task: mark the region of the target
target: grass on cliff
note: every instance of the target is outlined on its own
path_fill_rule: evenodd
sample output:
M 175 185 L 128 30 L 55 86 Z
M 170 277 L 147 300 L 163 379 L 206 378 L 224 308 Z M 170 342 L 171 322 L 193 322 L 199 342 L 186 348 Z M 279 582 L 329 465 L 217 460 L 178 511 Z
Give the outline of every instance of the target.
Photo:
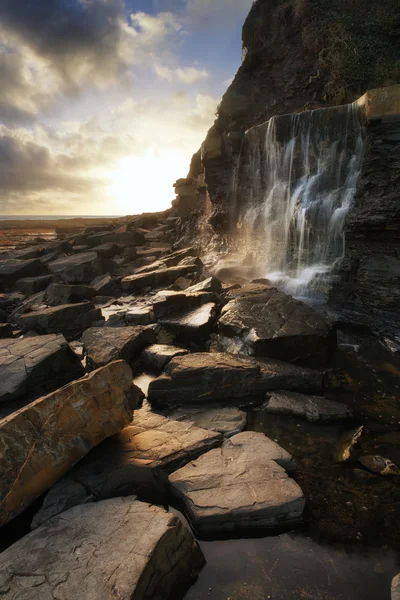
M 258 54 L 270 42 L 273 35 L 283 31 L 288 24 L 301 30 L 304 47 L 316 57 L 316 77 L 323 76 L 328 81 L 325 91 L 325 100 L 330 104 L 338 104 L 355 98 L 371 88 L 400 83 L 400 0 L 257 0 L 253 6 L 243 28 L 243 45 L 248 59 Z

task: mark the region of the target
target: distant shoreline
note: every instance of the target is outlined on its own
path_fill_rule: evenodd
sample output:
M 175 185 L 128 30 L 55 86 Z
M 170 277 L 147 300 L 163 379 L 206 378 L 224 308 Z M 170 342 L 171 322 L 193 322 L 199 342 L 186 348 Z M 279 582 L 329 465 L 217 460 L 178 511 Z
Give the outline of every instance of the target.
M 53 216 L 0 216 L 0 230 L 13 229 L 40 229 L 44 227 L 48 229 L 65 229 L 71 227 L 84 227 L 103 223 L 107 223 L 111 220 L 121 218 L 117 216 Z

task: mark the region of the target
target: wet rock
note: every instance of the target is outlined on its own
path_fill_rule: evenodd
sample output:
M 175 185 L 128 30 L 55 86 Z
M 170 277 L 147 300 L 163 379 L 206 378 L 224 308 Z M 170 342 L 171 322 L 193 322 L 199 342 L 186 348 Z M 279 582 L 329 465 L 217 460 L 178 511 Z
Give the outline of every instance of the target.
M 400 471 L 398 467 L 389 459 L 383 457 L 379 455 L 364 455 L 366 456 L 361 456 L 358 460 L 364 467 L 373 473 L 386 476 L 393 475 L 400 476 Z
M 87 363 L 90 368 L 94 369 L 120 358 L 125 360 L 128 364 L 132 364 L 134 360 L 146 346 L 153 344 L 155 340 L 154 330 L 140 326 L 127 326 L 122 328 L 106 327 L 101 328 L 93 327 L 86 330 L 82 336 L 82 340 L 87 358 Z
M 224 400 L 229 403 L 232 399 L 244 398 L 258 393 L 255 384 L 260 373 L 260 366 L 251 359 L 221 353 L 193 353 L 173 358 L 166 367 L 166 373 L 150 383 L 148 395 L 149 401 L 162 406 L 186 404 L 219 400 Z
M 7 338 L 11 338 L 13 333 L 13 332 L 11 324 L 7 323 L 1 323 L 0 326 L 0 339 Z
M 94 246 L 98 244 L 101 239 L 101 244 L 113 243 L 124 246 L 141 246 L 145 243 L 145 239 L 144 235 L 140 232 L 135 230 L 130 230 L 132 231 L 113 232 L 95 235 L 88 238 L 88 245 Z
M 112 260 L 98 257 L 97 252 L 87 252 L 58 259 L 49 263 L 48 267 L 51 272 L 57 275 L 66 283 L 89 283 L 96 277 L 108 273 L 114 273 L 116 270 L 116 265 Z
M 121 284 L 123 291 L 134 293 L 147 287 L 155 288 L 173 284 L 177 278 L 187 275 L 195 270 L 192 266 L 176 266 L 168 268 L 162 268 L 146 273 L 130 275 L 122 279 Z
M 31 295 L 44 290 L 56 279 L 53 275 L 43 275 L 36 277 L 28 277 L 17 280 L 16 287 L 22 292 L 27 295 Z
M 294 416 L 303 417 L 312 422 L 328 422 L 352 418 L 352 411 L 344 404 L 329 400 L 319 396 L 313 396 L 287 391 L 276 391 L 268 394 L 271 397 L 263 404 L 262 409 L 266 412 L 277 414 L 284 414 Z
M 112 258 L 117 255 L 121 253 L 121 247 L 117 244 L 112 242 L 108 242 L 100 245 L 93 248 L 93 251 L 97 253 L 100 257 L 108 258 Z
M 105 274 L 97 277 L 91 281 L 90 285 L 94 290 L 96 296 L 105 296 L 118 297 L 120 294 L 118 286 L 116 282 L 112 278 L 109 274 Z
M 44 254 L 57 253 L 70 254 L 73 252 L 73 248 L 71 244 L 68 240 L 57 240 L 49 244 L 47 244 L 44 250 Z
M 358 441 L 362 434 L 363 430 L 363 426 L 362 426 L 344 433 L 339 441 L 338 445 L 338 449 L 335 455 L 335 459 L 339 462 L 343 462 L 350 459 L 351 455 L 351 451 L 353 447 Z
M 217 306 L 213 303 L 207 303 L 193 310 L 190 310 L 183 313 L 164 317 L 158 320 L 161 324 L 175 333 L 178 339 L 186 340 L 196 342 L 207 339 L 210 335 L 217 318 Z
M 188 580 L 200 569 L 204 562 L 201 551 L 190 532 L 177 517 L 160 508 L 143 503 L 132 497 L 118 498 L 71 508 L 61 516 L 55 517 L 19 541 L 2 553 L 0 564 L 0 584 L 4 600 L 23 597 L 27 600 L 58 598 L 70 599 L 75 598 L 105 600 L 117 597 L 121 600 L 145 600 L 150 598 L 158 600 L 174 596 L 175 590 Z
M 173 492 L 184 505 L 186 515 L 194 528 L 202 535 L 215 535 L 243 530 L 266 528 L 271 529 L 299 522 L 302 517 L 305 501 L 302 491 L 295 481 L 288 476 L 284 468 L 277 463 L 291 463 L 291 456 L 276 444 L 260 433 L 246 432 L 224 441 L 222 447 L 209 452 L 170 475 L 170 482 Z
M 234 407 L 217 405 L 210 405 L 206 407 L 188 407 L 180 408 L 168 413 L 168 418 L 179 421 L 184 421 L 195 425 L 204 429 L 220 432 L 226 437 L 230 437 L 241 432 L 245 428 L 247 420 L 247 416 L 245 412 Z
M 174 346 L 162 344 L 153 344 L 144 350 L 141 356 L 141 362 L 143 365 L 145 370 L 147 369 L 153 372 L 157 373 L 162 371 L 168 362 L 177 356 L 183 355 L 188 353 L 188 350 Z
M 183 292 L 178 292 L 167 290 L 158 293 L 154 298 L 153 303 L 153 308 L 154 314 L 157 320 L 161 321 L 163 318 L 181 314 L 198 308 L 205 304 L 216 303 L 218 299 L 214 293 L 210 292 L 197 292 L 193 293 Z
M 39 259 L 34 258 L 32 259 L 23 260 L 13 259 L 8 259 L 0 261 L 0 289 L 13 284 L 19 279 L 27 277 L 35 277 L 47 272 L 46 268 Z
M 82 376 L 84 372 L 79 360 L 66 341 L 63 335 L 46 335 L 20 339 L 6 339 L 0 340 L 0 379 L 2 383 L 0 387 L 0 401 L 12 400 L 33 394 L 48 393 L 69 382 Z
M 132 417 L 132 410 L 129 405 L 129 394 L 132 382 L 132 373 L 130 367 L 123 361 L 118 361 L 100 369 L 37 400 L 0 421 L 0 469 L 3 474 L 0 484 L 0 525 L 4 524 L 19 514 L 63 475 L 94 446 L 107 437 L 117 432 L 130 422 Z
M 65 304 L 79 303 L 85 300 L 91 300 L 94 296 L 94 291 L 91 287 L 84 285 L 56 283 L 51 283 L 46 291 L 45 298 L 46 303 L 50 306 L 57 306 Z
M 391 600 L 400 600 L 400 574 L 399 574 L 392 580 L 391 589 Z
M 323 383 L 323 376 L 322 372 L 280 361 L 258 358 L 256 362 L 260 365 L 260 372 L 259 387 L 261 391 L 266 392 L 280 389 L 308 393 L 322 393 Z
M 326 364 L 336 344 L 335 334 L 320 315 L 309 307 L 276 289 L 258 284 L 250 284 L 235 292 L 229 292 L 235 296 L 223 309 L 219 321 L 219 345 L 224 351 L 257 356 L 262 356 L 312 366 Z
M 205 291 L 218 293 L 222 293 L 222 282 L 217 278 L 212 276 L 199 283 L 187 288 L 187 292 L 196 292 Z
M 124 316 L 125 320 L 128 324 L 135 325 L 148 325 L 154 322 L 155 319 L 153 311 L 150 307 L 143 306 L 141 307 L 130 307 L 127 311 Z
M 104 320 L 101 313 L 101 309 L 95 308 L 94 302 L 82 302 L 84 303 L 68 304 L 36 311 L 21 315 L 18 319 L 18 326 L 23 331 L 33 330 L 41 334 L 46 333 L 63 333 L 67 339 L 71 339 L 81 333 L 90 326 L 95 321 L 100 321 Z

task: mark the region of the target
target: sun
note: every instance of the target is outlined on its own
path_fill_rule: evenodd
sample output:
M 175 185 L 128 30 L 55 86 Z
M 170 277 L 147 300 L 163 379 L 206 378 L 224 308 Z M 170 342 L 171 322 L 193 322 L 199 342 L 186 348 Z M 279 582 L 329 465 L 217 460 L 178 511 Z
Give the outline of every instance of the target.
M 110 174 L 111 183 L 109 191 L 114 203 L 112 207 L 113 214 L 139 214 L 143 212 L 154 212 L 164 210 L 170 207 L 171 201 L 174 197 L 174 191 L 172 185 L 178 178 L 185 176 L 188 170 L 189 160 L 186 155 L 172 151 L 160 153 L 150 152 L 143 156 L 132 156 L 122 159 L 117 169 Z

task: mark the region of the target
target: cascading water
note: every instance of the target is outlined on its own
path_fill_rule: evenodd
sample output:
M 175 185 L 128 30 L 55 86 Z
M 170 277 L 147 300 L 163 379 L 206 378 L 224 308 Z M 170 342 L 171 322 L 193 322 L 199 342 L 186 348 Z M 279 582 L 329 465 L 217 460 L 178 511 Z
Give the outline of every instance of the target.
M 236 200 L 232 209 L 232 220 L 237 233 L 237 248 L 250 264 L 253 276 L 266 277 L 294 296 L 310 296 L 325 287 L 334 264 L 344 255 L 344 224 L 354 197 L 363 157 L 363 128 L 356 104 L 275 117 L 266 123 L 250 129 L 246 132 L 236 170 L 233 196 Z

